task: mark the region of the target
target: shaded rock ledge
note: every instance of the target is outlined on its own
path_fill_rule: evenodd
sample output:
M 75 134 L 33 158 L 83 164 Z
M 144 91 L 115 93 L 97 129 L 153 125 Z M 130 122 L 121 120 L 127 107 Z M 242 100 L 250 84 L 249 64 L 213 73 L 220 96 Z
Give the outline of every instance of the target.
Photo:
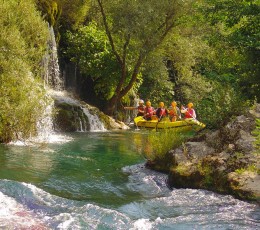
M 106 115 L 102 112 L 96 107 L 90 105 L 76 98 L 73 94 L 69 94 L 68 92 L 55 92 L 51 94 L 54 101 L 55 110 L 56 110 L 54 118 L 54 127 L 55 131 L 64 132 L 87 131 L 91 131 L 91 126 L 95 125 L 98 130 L 112 130 L 129 129 L 129 127 L 122 122 L 116 120 Z
M 256 135 L 252 135 L 252 131 L 256 129 L 256 120 L 260 118 L 260 104 L 257 104 L 254 110 L 249 111 L 247 115 L 241 115 L 223 127 L 216 131 L 201 133 L 197 136 L 179 148 L 169 151 L 168 155 L 172 156 L 172 162 L 168 179 L 168 183 L 170 187 L 181 188 L 188 188 L 205 189 L 222 193 L 234 195 L 237 198 L 249 200 L 255 200 L 260 201 L 260 178 L 259 174 L 260 170 L 260 154 L 259 145 L 256 144 Z

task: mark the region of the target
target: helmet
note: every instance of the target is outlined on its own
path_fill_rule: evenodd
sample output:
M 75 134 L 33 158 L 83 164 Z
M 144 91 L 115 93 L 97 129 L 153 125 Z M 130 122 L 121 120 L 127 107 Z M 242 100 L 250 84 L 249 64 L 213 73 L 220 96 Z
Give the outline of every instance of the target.
M 151 102 L 149 101 L 147 101 L 146 104 L 146 106 L 149 106 L 147 107 L 151 106 Z
M 177 102 L 176 101 L 172 101 L 171 105 L 174 107 L 177 106 Z
M 164 102 L 160 102 L 159 105 L 159 107 L 164 107 Z
M 187 106 L 189 107 L 187 108 L 192 108 L 193 107 L 193 103 L 191 102 L 189 102 Z
M 142 100 L 143 99 L 139 100 L 139 104 L 143 104 L 145 102 Z

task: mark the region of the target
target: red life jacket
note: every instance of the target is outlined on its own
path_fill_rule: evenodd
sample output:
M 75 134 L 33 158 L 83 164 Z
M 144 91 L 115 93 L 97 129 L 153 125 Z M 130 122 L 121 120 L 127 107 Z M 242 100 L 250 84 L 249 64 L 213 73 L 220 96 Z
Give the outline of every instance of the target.
M 168 115 L 168 111 L 164 108 L 158 108 L 156 111 L 156 115 L 158 118 L 160 120 L 167 115 Z
M 152 107 L 145 107 L 145 113 L 146 117 L 151 117 L 154 113 L 154 108 Z M 147 114 L 149 115 L 146 115 Z
M 138 108 L 138 112 L 140 112 L 144 113 L 145 109 L 145 106 L 143 105 L 140 106 L 140 105 L 136 108 Z
M 169 112 L 171 116 L 177 116 L 178 115 L 177 110 L 176 106 L 175 108 L 174 106 Z
M 185 118 L 194 118 L 195 116 L 195 111 L 192 109 L 187 109 L 187 111 L 185 113 Z
M 160 111 L 158 115 L 160 116 L 158 117 L 163 117 L 167 115 L 167 112 L 165 108 L 160 108 Z

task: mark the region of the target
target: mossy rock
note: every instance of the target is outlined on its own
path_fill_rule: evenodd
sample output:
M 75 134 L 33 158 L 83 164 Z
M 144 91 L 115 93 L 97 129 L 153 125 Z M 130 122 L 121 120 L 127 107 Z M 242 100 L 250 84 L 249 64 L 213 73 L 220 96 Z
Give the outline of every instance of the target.
M 75 116 L 73 112 L 73 111 L 63 109 L 59 109 L 55 117 L 54 127 L 55 125 L 55 130 L 59 131 L 68 132 L 72 132 L 77 131 L 77 125 L 75 121 Z
M 249 171 L 244 171 L 243 173 L 239 173 L 233 172 L 228 175 L 228 180 L 230 188 L 230 191 L 233 195 L 242 199 L 251 200 L 256 200 L 260 203 L 260 176 L 258 173 Z

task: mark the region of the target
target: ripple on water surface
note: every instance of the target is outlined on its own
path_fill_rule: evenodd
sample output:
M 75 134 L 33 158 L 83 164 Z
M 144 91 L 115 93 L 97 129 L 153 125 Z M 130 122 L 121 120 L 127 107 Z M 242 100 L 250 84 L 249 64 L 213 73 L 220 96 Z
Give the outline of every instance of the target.
M 52 144 L 42 147 L 0 146 L 1 155 L 0 182 L 0 229 L 30 229 L 31 225 L 35 229 L 143 229 L 147 230 L 152 229 L 207 229 L 260 229 L 259 219 L 260 213 L 258 205 L 238 200 L 230 196 L 225 196 L 202 190 L 186 189 L 178 189 L 170 190 L 166 184 L 167 175 L 146 169 L 143 164 L 144 160 L 134 148 L 133 141 L 137 145 L 142 144 L 141 133 L 118 133 L 75 134 L 70 142 Z

